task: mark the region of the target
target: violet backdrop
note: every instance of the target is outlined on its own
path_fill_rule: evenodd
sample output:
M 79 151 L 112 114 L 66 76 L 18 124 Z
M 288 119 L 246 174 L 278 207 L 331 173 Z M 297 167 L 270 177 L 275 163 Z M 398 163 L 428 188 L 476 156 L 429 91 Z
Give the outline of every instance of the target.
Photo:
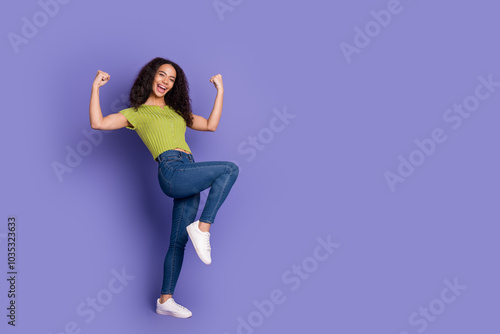
M 0 236 L 2 333 L 286 333 L 321 332 L 350 334 L 477 333 L 498 331 L 499 289 L 498 197 L 500 160 L 498 156 L 500 92 L 499 4 L 491 1 L 255 1 L 235 0 L 118 2 L 110 1 L 31 0 L 5 3 L 0 15 L 2 37 L 2 187 Z M 194 312 L 191 319 L 181 319 L 157 315 L 153 310 L 161 288 L 163 261 L 168 247 L 172 201 L 162 193 L 157 180 L 157 164 L 136 133 L 130 130 L 99 131 L 90 129 L 88 110 L 92 82 L 98 69 L 110 73 L 111 79 L 99 92 L 104 116 L 127 107 L 128 92 L 140 68 L 155 56 L 175 60 L 188 74 L 194 113 L 209 118 L 216 92 L 209 77 L 221 72 L 225 89 L 223 114 L 216 133 L 187 130 L 186 139 L 197 161 L 224 160 L 238 163 L 240 175 L 212 227 L 212 264 L 207 267 L 198 258 L 189 240 L 174 299 Z M 8 326 L 7 219 L 15 215 L 17 222 L 16 327 Z M 198 217 L 207 197 L 204 191 Z

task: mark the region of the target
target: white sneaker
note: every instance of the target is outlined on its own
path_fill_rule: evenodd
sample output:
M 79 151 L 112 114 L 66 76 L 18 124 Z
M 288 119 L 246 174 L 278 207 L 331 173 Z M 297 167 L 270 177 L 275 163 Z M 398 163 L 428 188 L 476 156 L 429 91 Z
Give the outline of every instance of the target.
M 211 255 L 210 236 L 210 232 L 204 232 L 199 229 L 199 219 L 186 227 L 188 234 L 199 257 L 205 264 L 209 265 L 211 262 Z
M 188 309 L 178 304 L 174 301 L 173 296 L 163 303 L 160 303 L 160 298 L 157 299 L 156 313 L 163 315 L 169 315 L 174 317 L 183 318 L 188 318 L 192 316 L 192 312 Z

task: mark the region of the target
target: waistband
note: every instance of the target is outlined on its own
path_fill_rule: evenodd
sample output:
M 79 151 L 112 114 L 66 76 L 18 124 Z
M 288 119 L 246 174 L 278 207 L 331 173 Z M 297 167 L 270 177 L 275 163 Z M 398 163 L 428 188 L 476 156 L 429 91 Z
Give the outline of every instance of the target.
M 157 162 L 159 163 L 167 157 L 172 156 L 177 156 L 181 158 L 187 158 L 191 161 L 194 161 L 193 156 L 194 155 L 181 151 L 171 149 L 173 150 L 168 150 L 160 154 L 156 159 Z

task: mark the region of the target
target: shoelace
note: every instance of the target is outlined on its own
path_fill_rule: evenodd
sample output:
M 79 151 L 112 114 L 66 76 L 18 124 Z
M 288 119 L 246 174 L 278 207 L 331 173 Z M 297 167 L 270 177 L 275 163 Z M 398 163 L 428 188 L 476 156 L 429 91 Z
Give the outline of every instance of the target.
M 209 251 L 210 253 L 211 249 L 209 238 L 210 236 L 209 232 L 205 232 L 208 234 L 205 234 L 206 238 L 205 241 L 206 239 L 206 246 L 208 251 Z
M 183 306 L 181 305 L 176 303 L 174 299 L 173 301 L 173 298 L 169 298 L 172 299 L 172 305 L 177 308 L 180 309 L 188 310 Z

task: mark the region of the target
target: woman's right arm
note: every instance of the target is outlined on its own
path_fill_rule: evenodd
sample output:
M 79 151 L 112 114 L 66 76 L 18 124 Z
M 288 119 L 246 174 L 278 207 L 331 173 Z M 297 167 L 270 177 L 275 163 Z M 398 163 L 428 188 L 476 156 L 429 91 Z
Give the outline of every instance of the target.
M 124 115 L 118 112 L 118 113 L 111 114 L 105 117 L 102 116 L 102 112 L 100 107 L 99 94 L 99 88 L 104 85 L 109 81 L 110 77 L 108 73 L 98 70 L 96 77 L 92 86 L 91 96 L 89 110 L 90 124 L 92 129 L 107 130 L 113 130 L 122 128 L 126 126 L 131 126 L 130 124 Z

